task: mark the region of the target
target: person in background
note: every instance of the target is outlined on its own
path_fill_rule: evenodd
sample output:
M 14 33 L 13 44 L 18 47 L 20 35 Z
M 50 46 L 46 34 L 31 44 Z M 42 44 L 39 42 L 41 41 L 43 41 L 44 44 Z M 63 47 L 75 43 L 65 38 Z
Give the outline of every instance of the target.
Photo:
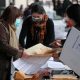
M 72 28 L 73 27 L 78 28 L 76 29 L 80 30 L 80 5 L 78 4 L 73 4 L 69 5 L 66 9 L 64 18 L 66 22 L 66 24 L 67 24 L 69 29 L 68 33 L 69 35 L 69 33 Z M 65 40 L 61 42 L 63 43 L 61 44 L 64 44 L 66 40 Z M 67 34 L 67 36 L 68 36 L 68 35 Z
M 71 32 L 72 27 L 74 27 L 78 29 L 79 31 L 80 29 L 80 5 L 78 4 L 73 4 L 69 5 L 66 9 L 64 18 L 67 25 L 69 29 L 68 32 L 67 37 L 68 37 L 70 30 Z M 60 43 L 62 43 L 63 46 L 66 40 L 64 40 Z
M 21 4 L 19 9 L 21 13 L 21 16 L 23 16 L 23 5 Z
M 80 5 L 78 4 L 73 4 L 67 7 L 69 8 L 66 9 L 65 16 L 65 20 L 69 26 L 70 27 L 70 31 L 72 27 L 74 27 L 78 29 L 79 31 L 80 29 Z
M 13 8 L 14 4 L 15 3 L 10 2 L 9 6 L 12 6 Z
M 30 5 L 24 9 L 23 16 L 23 20 L 24 20 L 29 16 L 31 16 L 31 9 L 32 5 Z
M 54 30 L 54 25 L 53 21 L 49 18 L 48 17 L 46 14 L 44 9 L 41 5 L 33 3 L 36 5 L 33 5 L 30 12 L 31 12 L 30 16 L 23 21 L 23 23 L 19 38 L 19 42 L 22 47 L 24 48 L 28 48 L 38 43 L 41 43 L 46 46 L 49 46 L 50 43 L 54 41 L 55 37 Z M 25 41 L 25 37 L 26 39 L 26 44 Z
M 19 50 L 18 43 L 16 37 L 16 32 L 15 34 L 16 28 L 14 25 L 15 22 L 18 16 L 19 17 L 20 16 L 20 12 L 19 11 L 16 7 L 12 6 L 8 6 L 4 11 L 2 15 L 1 14 L 0 23 L 0 80 L 12 80 L 10 79 L 11 73 L 11 61 L 12 57 L 15 59 L 20 57 L 24 57 L 25 55 L 25 58 L 28 56 L 26 52 L 25 53 L 23 48 L 21 48 Z

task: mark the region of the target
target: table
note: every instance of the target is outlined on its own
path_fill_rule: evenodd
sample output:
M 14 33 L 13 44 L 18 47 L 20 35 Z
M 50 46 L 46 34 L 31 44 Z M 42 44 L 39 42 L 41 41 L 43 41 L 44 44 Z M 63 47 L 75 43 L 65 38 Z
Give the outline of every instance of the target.
M 61 75 L 63 74 L 58 75 L 54 75 L 49 78 L 51 79 L 42 79 L 42 77 L 40 75 L 36 74 L 36 76 L 32 75 L 26 75 L 22 72 L 20 71 L 18 71 L 15 73 L 14 80 L 78 80 L 76 76 L 74 75 Z

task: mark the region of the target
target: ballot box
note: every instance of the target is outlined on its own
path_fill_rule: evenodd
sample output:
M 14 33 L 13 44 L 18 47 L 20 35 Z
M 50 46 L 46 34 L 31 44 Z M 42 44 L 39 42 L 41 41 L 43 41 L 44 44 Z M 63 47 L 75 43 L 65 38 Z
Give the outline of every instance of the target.
M 60 60 L 65 64 L 69 66 L 80 78 L 80 31 L 77 29 L 73 27 L 70 32 L 64 45 L 60 56 Z M 73 36 L 72 37 L 72 35 L 73 35 Z

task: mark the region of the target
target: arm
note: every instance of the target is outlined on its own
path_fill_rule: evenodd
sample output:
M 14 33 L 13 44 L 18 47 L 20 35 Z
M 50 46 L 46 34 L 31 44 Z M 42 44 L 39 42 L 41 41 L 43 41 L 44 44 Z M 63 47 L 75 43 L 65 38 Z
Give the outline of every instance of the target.
M 21 46 L 21 47 L 26 48 L 30 46 L 31 42 L 31 29 L 30 31 L 32 24 L 32 17 L 30 16 L 25 20 L 24 20 L 20 34 L 19 38 L 19 42 Z M 25 38 L 27 38 L 26 40 L 26 44 L 25 41 L 24 42 Z
M 26 21 L 24 21 L 22 27 L 19 37 L 19 42 L 22 48 L 23 47 L 24 49 L 25 45 L 25 41 L 24 43 L 25 38 L 27 35 L 27 29 L 26 25 L 27 25 Z
M 17 54 L 20 58 L 22 55 L 22 50 L 19 50 L 10 46 L 9 43 L 9 34 L 5 31 L 4 27 L 0 24 L 0 50 L 2 54 L 6 56 L 6 55 L 11 57 L 12 56 L 17 56 Z

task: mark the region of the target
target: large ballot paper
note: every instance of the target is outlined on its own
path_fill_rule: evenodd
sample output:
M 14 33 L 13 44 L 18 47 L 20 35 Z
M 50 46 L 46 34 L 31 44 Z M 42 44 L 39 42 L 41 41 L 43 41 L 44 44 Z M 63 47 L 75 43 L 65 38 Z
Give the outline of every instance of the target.
M 47 56 L 51 55 L 52 54 L 53 50 L 52 48 L 47 47 L 40 43 L 38 44 L 37 44 L 29 48 L 24 50 L 26 52 L 27 52 L 28 55 L 37 56 L 44 56 L 42 55 L 46 56 L 49 55 Z M 58 49 L 53 49 L 55 50 L 56 50 Z M 50 53 L 51 53 L 51 54 L 50 54 Z
M 24 51 L 28 51 L 26 52 L 31 56 L 29 57 L 25 59 L 26 58 L 22 59 L 24 58 L 19 58 L 19 59 L 13 62 L 13 63 L 15 67 L 16 68 L 21 71 L 22 71 L 26 74 L 33 74 L 40 70 L 40 68 L 51 56 L 51 54 L 52 48 L 49 48 L 45 46 L 40 43 L 27 49 Z M 50 53 L 50 54 L 49 55 L 49 53 Z
M 65 62 L 63 63 L 69 66 L 72 70 L 80 76 L 80 31 L 73 27 L 69 34 L 69 35 L 63 47 L 62 53 L 61 53 L 60 57 L 61 61 Z

